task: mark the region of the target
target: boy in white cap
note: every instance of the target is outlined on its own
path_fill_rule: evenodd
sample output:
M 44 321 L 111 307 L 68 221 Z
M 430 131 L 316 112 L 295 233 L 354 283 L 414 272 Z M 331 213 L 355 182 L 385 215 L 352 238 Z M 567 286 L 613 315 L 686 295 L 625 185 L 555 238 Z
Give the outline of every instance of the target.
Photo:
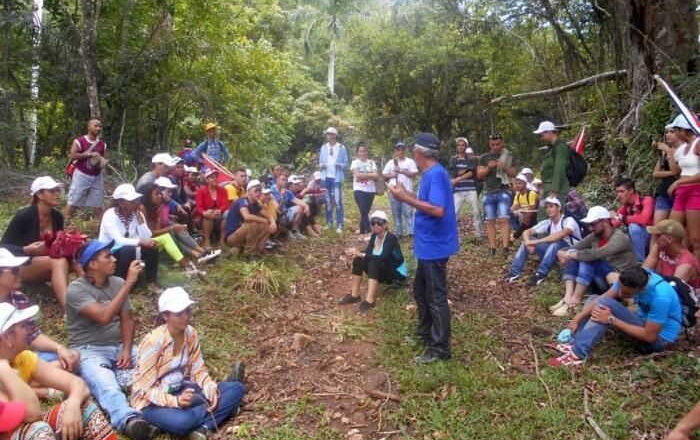
M 527 186 L 528 190 L 536 191 L 537 193 L 537 190 L 533 184 L 534 178 L 534 174 L 531 168 L 524 167 L 519 173 L 519 174 L 523 175 L 526 179 Z
M 611 223 L 612 216 L 608 210 L 601 206 L 594 206 L 589 210 L 587 216 L 580 221 L 589 225 L 592 232 L 568 249 L 559 251 L 558 256 L 560 263 L 564 268 L 563 280 L 565 281 L 566 293 L 564 298 L 552 309 L 557 310 L 562 309 L 562 303 L 567 307 L 559 312 L 564 316 L 572 311 L 581 301 L 585 292 L 591 283 L 598 280 L 609 283 L 615 281 L 622 270 L 638 265 L 631 241 L 627 235 L 621 230 L 613 227 Z
M 533 133 L 539 135 L 540 139 L 545 145 L 546 149 L 545 156 L 542 163 L 541 173 L 543 184 L 543 197 L 548 197 L 553 196 L 558 198 L 564 207 L 569 188 L 569 184 L 566 172 L 568 164 L 570 152 L 569 147 L 563 142 L 559 140 L 559 130 L 551 121 L 543 121 Z M 540 217 L 544 217 L 543 211 Z
M 535 224 L 536 220 L 539 198 L 537 192 L 527 188 L 527 178 L 522 174 L 518 174 L 513 180 L 513 187 L 514 191 L 513 198 L 513 203 L 511 207 L 511 219 L 515 238 L 519 238 L 523 231 L 531 227 Z
M 152 184 L 160 177 L 167 177 L 171 170 L 181 159 L 178 157 L 174 157 L 167 153 L 156 153 L 151 160 L 151 169 L 142 175 L 138 180 L 135 186 L 136 190 L 140 192 L 147 185 Z
M 322 180 L 327 191 L 326 196 L 326 219 L 327 227 L 333 228 L 335 220 L 337 227 L 337 232 L 342 233 L 344 222 L 344 211 L 342 193 L 342 189 L 344 178 L 344 174 L 349 162 L 347 150 L 345 146 L 337 142 L 338 131 L 333 127 L 329 127 L 325 132 L 327 142 L 321 147 L 319 155 L 319 166 Z

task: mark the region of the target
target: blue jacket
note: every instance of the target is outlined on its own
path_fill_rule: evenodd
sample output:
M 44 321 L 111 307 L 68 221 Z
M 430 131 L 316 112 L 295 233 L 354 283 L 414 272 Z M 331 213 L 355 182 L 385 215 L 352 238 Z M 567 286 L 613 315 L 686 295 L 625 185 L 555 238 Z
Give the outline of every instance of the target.
M 337 150 L 337 156 L 335 165 L 336 167 L 336 173 L 335 180 L 338 182 L 344 182 L 344 171 L 347 167 L 349 162 L 347 150 L 345 146 L 339 143 L 338 142 L 335 146 Z M 328 151 L 329 147 L 327 143 L 321 147 L 319 158 L 319 165 L 322 179 L 326 179 L 326 168 L 328 161 Z

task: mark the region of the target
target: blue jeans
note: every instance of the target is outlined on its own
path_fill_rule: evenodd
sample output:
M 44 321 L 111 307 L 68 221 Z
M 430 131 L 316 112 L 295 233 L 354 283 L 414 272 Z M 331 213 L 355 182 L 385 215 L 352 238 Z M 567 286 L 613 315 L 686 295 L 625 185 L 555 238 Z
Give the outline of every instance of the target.
M 414 209 L 406 203 L 401 202 L 395 199 L 391 196 L 389 196 L 392 213 L 395 222 L 394 228 L 395 232 L 398 236 L 413 235 Z
M 246 392 L 245 386 L 239 382 L 223 382 L 218 385 L 219 397 L 217 407 L 212 412 L 208 411 L 206 399 L 201 394 L 199 389 L 193 400 L 193 405 L 187 408 L 160 407 L 151 405 L 143 409 L 143 416 L 150 423 L 167 433 L 183 437 L 195 430 L 203 427 L 211 431 L 215 430 L 233 415 Z
M 326 178 L 324 183 L 327 191 L 326 194 L 326 222 L 329 227 L 333 227 L 333 211 L 335 208 L 336 220 L 338 227 L 342 228 L 344 224 L 344 212 L 342 194 L 342 182 L 339 182 L 332 178 Z
M 493 220 L 497 218 L 504 218 L 508 219 L 510 216 L 511 198 L 508 192 L 504 190 L 488 193 L 484 198 L 484 208 L 486 220 Z
M 113 426 L 119 430 L 123 430 L 128 419 L 141 413 L 130 407 L 128 400 L 122 389 L 123 384 L 118 381 L 116 370 L 116 364 L 117 358 L 122 349 L 122 346 L 98 346 L 91 345 L 73 347 L 80 352 L 80 374 L 101 407 L 108 415 Z M 136 351 L 134 348 L 131 360 L 132 366 L 136 366 Z
M 608 324 L 595 322 L 589 319 L 587 319 L 580 324 L 573 337 L 573 351 L 579 358 L 584 359 L 589 355 L 594 346 L 598 344 L 606 332 L 609 326 Z M 642 319 L 631 311 L 618 301 L 609 297 L 598 297 L 592 300 L 610 309 L 615 318 L 632 325 L 643 327 L 646 323 Z M 647 354 L 664 350 L 668 342 L 659 337 L 655 342 L 649 343 L 641 341 L 637 341 L 637 349 L 641 352 Z
M 614 267 L 604 260 L 597 260 L 586 262 L 571 260 L 566 266 L 562 277 L 564 281 L 571 280 L 575 280 L 576 283 L 586 286 L 590 285 L 594 279 L 605 279 L 608 274 L 615 271 Z
M 650 235 L 646 229 L 646 227 L 638 224 L 629 224 L 628 229 L 629 235 L 632 242 L 634 252 L 637 258 L 640 262 L 645 260 L 647 254 L 647 250 L 649 243 Z
M 552 267 L 557 262 L 557 252 L 569 245 L 563 240 L 552 243 L 540 243 L 535 246 L 535 251 L 541 260 L 536 273 L 543 277 L 547 276 Z M 520 275 L 528 258 L 529 254 L 525 245 L 521 244 L 513 260 L 510 272 L 510 276 Z

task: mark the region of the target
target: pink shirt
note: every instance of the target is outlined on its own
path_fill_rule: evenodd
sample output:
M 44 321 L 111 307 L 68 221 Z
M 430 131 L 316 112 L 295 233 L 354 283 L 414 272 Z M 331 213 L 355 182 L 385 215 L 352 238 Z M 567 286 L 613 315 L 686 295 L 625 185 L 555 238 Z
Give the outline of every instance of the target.
M 675 259 L 669 256 L 663 251 L 659 251 L 659 258 L 656 269 L 659 274 L 666 276 L 674 276 L 677 267 L 683 265 L 689 265 L 693 267 L 695 271 L 695 278 L 688 281 L 688 283 L 695 288 L 700 287 L 700 263 L 691 252 L 687 250 L 683 250 L 679 256 Z

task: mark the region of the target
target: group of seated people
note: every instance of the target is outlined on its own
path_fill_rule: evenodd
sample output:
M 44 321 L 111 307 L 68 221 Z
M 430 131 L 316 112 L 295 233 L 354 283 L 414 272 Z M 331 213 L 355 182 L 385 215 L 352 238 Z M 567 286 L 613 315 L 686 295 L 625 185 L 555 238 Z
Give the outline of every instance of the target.
M 81 270 L 81 275 L 69 284 L 65 300 L 65 314 L 68 347 L 42 334 L 35 320 L 40 309 L 19 291 L 21 271 L 30 265 L 30 256 L 14 256 L 6 247 L 0 249 L 0 404 L 14 408 L 15 420 L 4 428 L 13 440 L 55 439 L 58 433 L 65 439 L 117 439 L 117 431 L 132 439 L 145 440 L 163 432 L 198 440 L 206 439 L 208 433 L 236 414 L 245 393 L 243 365 L 239 362 L 233 363 L 231 373 L 223 382 L 217 383 L 211 378 L 205 365 L 197 333 L 190 323 L 195 303 L 182 287 L 167 288 L 158 297 L 158 313 L 162 324 L 149 332 L 137 347 L 135 339 L 136 322 L 129 299 L 146 263 L 135 258 L 128 266 L 124 278 L 115 275 L 119 266 L 115 241 L 91 240 L 81 249 L 74 262 Z M 44 412 L 38 401 L 40 397 L 61 401 Z

